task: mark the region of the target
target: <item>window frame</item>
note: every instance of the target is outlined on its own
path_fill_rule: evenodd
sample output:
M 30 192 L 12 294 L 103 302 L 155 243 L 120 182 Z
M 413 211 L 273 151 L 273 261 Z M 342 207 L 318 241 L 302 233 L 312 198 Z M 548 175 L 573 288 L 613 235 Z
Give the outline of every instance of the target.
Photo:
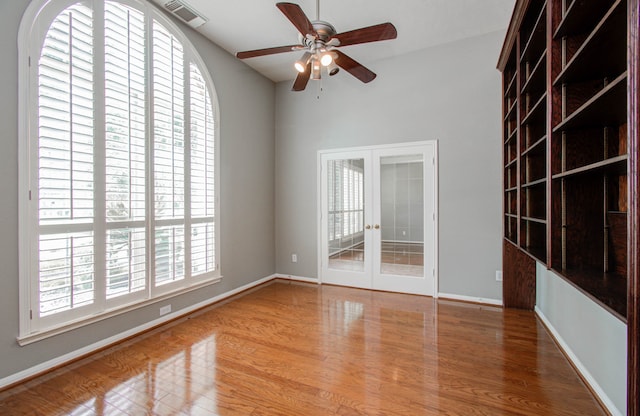
M 94 288 L 96 306 L 86 313 L 79 308 L 53 315 L 54 319 L 34 319 L 32 312 L 39 304 L 38 293 L 38 255 L 37 243 L 39 236 L 38 198 L 30 198 L 38 190 L 38 177 L 33 166 L 38 160 L 38 62 L 45 38 L 54 19 L 63 11 L 75 4 L 86 4 L 93 10 L 94 32 L 94 56 L 104 55 L 104 6 L 105 0 L 32 0 L 24 14 L 18 31 L 19 85 L 18 103 L 19 143 L 18 147 L 19 175 L 18 181 L 19 231 L 19 328 L 18 343 L 24 345 L 117 315 L 141 308 L 218 282 L 222 279 L 220 256 L 220 206 L 219 202 L 220 182 L 220 114 L 218 97 L 208 68 L 192 43 L 181 28 L 155 6 L 142 0 L 111 0 L 142 12 L 145 19 L 147 51 L 152 51 L 153 25 L 157 22 L 179 41 L 183 47 L 185 131 L 184 142 L 191 142 L 190 117 L 190 91 L 191 65 L 195 65 L 207 88 L 213 112 L 214 142 L 213 212 L 215 271 L 163 285 L 154 284 L 155 255 L 153 257 L 154 221 L 151 181 L 153 167 L 152 150 L 154 145 L 153 118 L 152 70 L 153 52 L 144 54 L 147 63 L 146 78 L 147 99 L 145 119 L 147 159 L 145 163 L 147 213 L 145 220 L 147 247 L 146 288 L 142 297 L 134 293 L 125 294 L 119 301 L 108 302 L 105 294 Z M 105 102 L 98 92 L 94 97 L 94 142 L 105 141 Z M 184 224 L 184 240 L 190 239 L 194 215 L 185 213 L 180 221 Z M 105 87 L 105 78 L 99 76 L 94 79 L 94 91 L 102 91 Z M 104 73 L 104 61 L 94 66 L 94 74 Z M 185 144 L 185 171 L 190 168 L 190 155 Z M 106 279 L 106 274 L 95 273 L 96 281 Z M 94 193 L 99 194 L 102 190 L 94 187 Z M 97 203 L 94 212 L 102 207 Z M 190 186 L 186 186 L 185 193 L 190 191 Z M 104 177 L 105 171 L 98 172 Z M 190 267 L 189 261 L 184 267 Z

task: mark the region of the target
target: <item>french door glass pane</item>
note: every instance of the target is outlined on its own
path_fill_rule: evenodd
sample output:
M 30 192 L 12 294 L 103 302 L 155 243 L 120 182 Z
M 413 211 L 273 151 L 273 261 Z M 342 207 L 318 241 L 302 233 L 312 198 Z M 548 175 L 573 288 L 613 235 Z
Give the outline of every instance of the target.
M 335 269 L 358 271 L 364 271 L 364 208 L 364 159 L 350 159 L 346 160 L 328 160 L 327 178 L 328 214 L 328 245 L 329 267 Z
M 380 272 L 384 274 L 406 275 L 419 277 L 424 275 L 424 187 L 423 172 L 424 164 L 422 155 L 403 155 L 381 157 L 380 175 L 381 247 Z

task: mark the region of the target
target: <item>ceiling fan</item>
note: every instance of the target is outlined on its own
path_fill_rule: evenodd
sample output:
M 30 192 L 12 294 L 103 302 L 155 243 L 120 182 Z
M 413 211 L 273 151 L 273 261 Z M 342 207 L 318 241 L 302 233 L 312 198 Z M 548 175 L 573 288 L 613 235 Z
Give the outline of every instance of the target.
M 316 7 L 317 20 L 310 21 L 298 4 L 283 2 L 275 4 L 278 8 L 291 22 L 299 32 L 299 44 L 238 52 L 235 57 L 242 59 L 294 51 L 304 50 L 302 57 L 293 65 L 299 73 L 292 87 L 292 91 L 303 91 L 310 79 L 317 80 L 321 79 L 322 66 L 326 68 L 329 75 L 333 76 L 342 68 L 358 79 L 365 83 L 372 81 L 377 75 L 347 55 L 336 48 L 340 47 L 392 39 L 397 38 L 397 31 L 393 24 L 387 22 L 342 33 L 338 33 L 330 23 L 319 20 L 319 0 L 317 0 Z

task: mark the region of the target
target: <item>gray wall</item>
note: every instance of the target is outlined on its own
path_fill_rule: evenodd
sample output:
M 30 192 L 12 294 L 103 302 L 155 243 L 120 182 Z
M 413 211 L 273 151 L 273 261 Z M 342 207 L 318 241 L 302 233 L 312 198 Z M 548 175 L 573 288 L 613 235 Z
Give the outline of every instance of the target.
M 221 204 L 221 266 L 224 279 L 218 284 L 179 296 L 170 301 L 174 312 L 251 282 L 271 275 L 275 272 L 274 153 L 274 111 L 275 85 L 190 29 L 185 29 L 211 72 L 219 100 L 221 120 L 220 166 L 221 180 L 220 198 Z M 18 326 L 18 140 L 24 139 L 18 136 L 17 40 L 18 24 L 30 0 L 0 0 L 0 117 L 2 150 L 0 157 L 0 256 L 0 379 L 99 341 L 158 318 L 158 306 L 152 306 L 119 316 L 23 347 L 17 345 Z
M 501 269 L 501 188 L 500 73 L 494 68 L 505 33 L 501 31 L 420 51 L 394 59 L 366 64 L 379 76 L 366 86 L 345 72 L 322 82 L 324 90 L 318 94 L 317 83 L 311 81 L 304 93 L 289 93 L 290 83 L 278 83 L 276 95 L 276 218 L 277 270 L 280 274 L 317 278 L 317 213 L 316 158 L 317 150 L 437 139 L 439 143 L 439 285 L 442 293 L 501 300 L 501 284 L 495 281 L 495 271 Z M 291 253 L 298 253 L 298 263 L 291 263 Z
M 543 317 L 546 326 L 551 328 L 560 345 L 571 355 L 575 365 L 613 415 L 626 415 L 627 369 L 627 325 L 563 279 L 536 261 L 536 312 Z

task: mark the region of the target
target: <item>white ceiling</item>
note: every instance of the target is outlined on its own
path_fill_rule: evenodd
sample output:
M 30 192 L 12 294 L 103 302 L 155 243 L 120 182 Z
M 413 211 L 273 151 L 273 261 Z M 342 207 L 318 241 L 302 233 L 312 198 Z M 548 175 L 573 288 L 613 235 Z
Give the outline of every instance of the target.
M 436 45 L 506 29 L 516 0 L 320 0 L 320 19 L 331 23 L 339 33 L 384 22 L 391 22 L 396 26 L 398 33 L 397 39 L 341 48 L 340 50 L 376 73 L 375 61 L 390 58 Z M 287 45 L 298 43 L 297 30 L 275 6 L 278 0 L 184 0 L 209 21 L 196 29 L 217 44 L 233 54 L 240 51 Z M 300 52 L 289 52 L 275 55 L 252 58 L 243 60 L 250 66 L 275 82 L 293 80 L 297 74 L 293 66 Z M 300 5 L 310 20 L 316 20 L 316 0 L 289 0 Z

